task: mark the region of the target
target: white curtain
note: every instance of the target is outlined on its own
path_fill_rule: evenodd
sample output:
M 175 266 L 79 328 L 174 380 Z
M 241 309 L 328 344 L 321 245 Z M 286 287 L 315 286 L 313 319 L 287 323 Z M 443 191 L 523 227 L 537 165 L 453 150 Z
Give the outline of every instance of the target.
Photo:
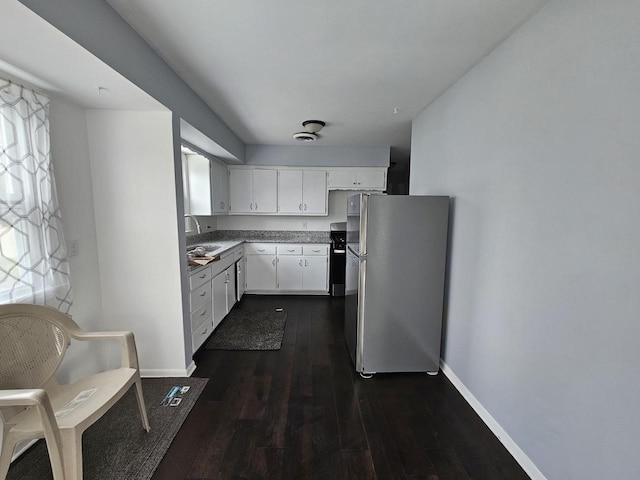
M 52 306 L 67 314 L 72 302 L 69 269 L 51 161 L 49 131 L 49 100 L 46 96 L 19 85 L 0 79 L 0 303 L 31 303 Z

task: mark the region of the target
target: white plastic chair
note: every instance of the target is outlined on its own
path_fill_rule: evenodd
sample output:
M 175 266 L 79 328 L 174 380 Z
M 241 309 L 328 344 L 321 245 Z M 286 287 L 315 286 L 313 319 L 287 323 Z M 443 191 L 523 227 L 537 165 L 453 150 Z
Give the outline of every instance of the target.
M 46 439 L 54 480 L 82 480 L 82 433 L 101 417 L 134 385 L 143 428 L 148 432 L 150 428 L 144 403 L 135 342 L 132 332 L 85 332 L 67 315 L 48 307 L 24 304 L 0 305 L 0 418 L 3 422 L 3 437 L 0 455 L 0 480 L 6 478 L 15 446 L 20 441 L 41 438 Z M 122 348 L 122 361 L 121 368 L 83 378 L 72 384 L 60 385 L 55 377 L 71 339 L 82 341 L 95 340 L 119 340 Z M 69 404 L 82 393 L 89 398 Z

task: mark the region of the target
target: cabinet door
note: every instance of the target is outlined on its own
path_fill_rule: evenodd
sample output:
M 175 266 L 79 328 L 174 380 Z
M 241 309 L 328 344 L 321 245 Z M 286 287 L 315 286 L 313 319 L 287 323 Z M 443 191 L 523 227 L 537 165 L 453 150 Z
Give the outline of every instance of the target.
M 252 170 L 246 169 L 229 169 L 229 201 L 231 213 L 253 213 L 253 181 Z
M 306 256 L 302 259 L 304 263 L 303 290 L 308 291 L 328 291 L 328 257 L 314 256 Z
M 208 216 L 212 214 L 211 196 L 211 186 L 210 161 L 206 158 L 200 155 L 186 155 L 189 190 L 189 200 L 190 214 L 201 216 Z
M 232 308 L 236 302 L 236 281 L 235 264 L 234 264 L 225 271 L 227 279 L 226 290 L 226 298 L 227 314 Z
M 302 184 L 303 200 L 303 210 L 304 214 L 327 214 L 327 175 L 326 171 L 320 170 L 307 170 L 303 172 Z
M 300 170 L 280 170 L 278 173 L 278 213 L 295 213 L 302 214 L 303 210 L 303 172 Z
M 343 169 L 328 170 L 328 189 L 357 189 L 357 170 Z
M 278 266 L 277 270 L 278 284 L 278 290 L 289 290 L 298 291 L 302 290 L 303 284 L 303 259 L 301 256 L 291 255 L 284 255 L 282 256 L 278 256 Z
M 258 213 L 277 213 L 277 170 L 265 169 L 253 169 L 253 207 L 252 211 Z
M 218 326 L 227 313 L 227 293 L 226 272 L 222 272 L 215 277 L 212 282 L 213 298 L 213 320 L 214 328 Z
M 236 277 L 237 281 L 236 285 L 237 301 L 240 301 L 244 293 L 245 289 L 246 278 L 245 273 L 245 256 L 236 263 Z
M 229 197 L 229 175 L 227 166 L 212 162 L 211 166 L 211 170 L 213 190 L 212 192 L 213 198 L 213 209 L 214 213 L 228 213 Z
M 276 255 L 246 255 L 246 291 L 276 291 Z
M 386 190 L 386 177 L 384 169 L 358 169 L 357 174 L 357 185 L 359 189 L 379 189 Z

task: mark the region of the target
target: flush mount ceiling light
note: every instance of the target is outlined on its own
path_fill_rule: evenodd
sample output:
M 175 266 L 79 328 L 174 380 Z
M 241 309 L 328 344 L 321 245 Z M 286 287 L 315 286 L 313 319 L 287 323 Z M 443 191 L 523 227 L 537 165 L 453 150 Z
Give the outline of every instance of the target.
M 302 132 L 298 132 L 293 134 L 293 138 L 299 141 L 310 142 L 316 141 L 319 137 L 318 132 L 325 126 L 325 122 L 317 120 L 306 120 L 302 124 L 306 131 Z

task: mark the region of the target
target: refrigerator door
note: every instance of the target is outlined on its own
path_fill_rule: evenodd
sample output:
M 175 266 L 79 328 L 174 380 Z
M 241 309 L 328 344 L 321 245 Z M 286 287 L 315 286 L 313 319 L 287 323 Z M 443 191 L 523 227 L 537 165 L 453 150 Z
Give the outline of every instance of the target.
M 448 216 L 448 197 L 372 196 L 367 201 L 366 212 L 368 227 L 365 238 L 366 261 L 361 262 L 360 281 L 363 285 L 360 309 L 363 315 L 361 323 L 358 327 L 358 349 L 363 348 L 362 363 L 358 369 L 361 373 L 402 372 L 438 372 L 439 366 Z
M 362 372 L 365 345 L 363 341 L 363 333 L 365 326 L 366 265 L 367 253 L 367 209 L 369 194 L 359 194 L 348 197 L 347 214 L 347 258 L 345 288 L 346 292 L 345 307 L 345 337 L 350 354 L 358 372 Z
M 359 260 L 352 250 L 348 248 L 346 256 L 345 293 L 345 317 L 344 330 L 346 343 L 353 363 L 356 364 L 356 349 L 357 345 L 356 340 L 357 334 L 358 312 L 358 287 L 359 265 Z

